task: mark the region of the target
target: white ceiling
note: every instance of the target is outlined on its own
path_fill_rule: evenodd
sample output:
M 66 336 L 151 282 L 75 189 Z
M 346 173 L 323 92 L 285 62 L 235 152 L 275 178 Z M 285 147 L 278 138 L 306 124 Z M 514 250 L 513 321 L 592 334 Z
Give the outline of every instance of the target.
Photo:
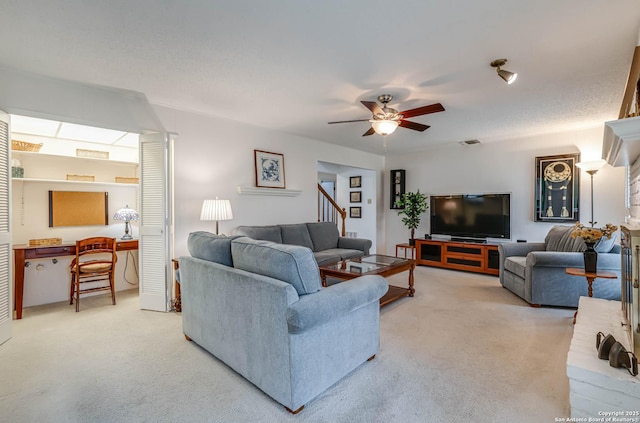
M 53 77 L 144 92 L 151 102 L 213 115 L 377 153 L 384 153 L 381 136 L 361 137 L 368 128 L 368 122 L 328 125 L 329 121 L 367 118 L 371 116 L 360 100 L 374 101 L 379 94 L 389 93 L 396 97 L 391 106 L 404 110 L 440 101 L 447 111 L 411 119 L 432 127 L 423 133 L 401 128 L 388 137 L 388 154 L 409 153 L 436 145 L 474 139 L 484 142 L 592 127 L 617 118 L 640 25 L 640 2 L 636 0 L 560 0 L 511 1 L 503 0 L 430 1 L 328 0 L 319 1 L 273 0 L 164 0 L 3 0 L 0 15 L 0 64 Z M 510 60 L 504 68 L 520 74 L 514 85 L 506 85 L 488 63 L 503 56 Z

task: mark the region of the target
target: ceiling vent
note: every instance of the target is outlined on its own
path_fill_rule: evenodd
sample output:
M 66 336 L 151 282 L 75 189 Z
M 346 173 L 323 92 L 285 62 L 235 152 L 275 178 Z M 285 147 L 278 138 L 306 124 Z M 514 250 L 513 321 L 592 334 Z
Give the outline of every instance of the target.
M 463 145 L 470 145 L 479 144 L 480 142 L 480 141 L 476 139 L 472 139 L 472 140 L 461 141 L 460 144 Z

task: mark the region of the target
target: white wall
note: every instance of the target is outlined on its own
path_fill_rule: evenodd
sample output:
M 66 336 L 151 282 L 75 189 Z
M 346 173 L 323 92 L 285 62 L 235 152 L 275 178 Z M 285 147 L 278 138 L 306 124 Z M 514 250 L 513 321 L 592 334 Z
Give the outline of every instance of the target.
M 174 240 L 174 256 L 188 255 L 186 240 L 190 232 L 200 230 L 215 231 L 215 222 L 200 222 L 199 217 L 203 199 L 218 197 L 231 200 L 234 217 L 232 221 L 219 222 L 220 232 L 230 234 L 238 225 L 258 225 L 309 222 L 317 221 L 317 170 L 319 161 L 375 171 L 376 198 L 382 198 L 382 185 L 381 176 L 384 164 L 384 157 L 301 137 L 214 117 L 176 110 L 161 106 L 154 106 L 155 111 L 168 131 L 177 133 L 174 149 Z M 255 186 L 254 162 L 254 149 L 284 154 L 286 188 L 303 191 L 300 195 L 292 197 L 252 195 L 239 195 L 236 189 L 236 185 Z M 382 203 L 375 204 L 377 216 L 376 237 L 379 243 L 384 237 L 383 226 L 379 224 L 382 213 Z M 347 232 L 352 230 L 347 222 Z
M 525 239 L 529 241 L 542 241 L 553 223 L 534 222 L 535 162 L 535 157 L 580 152 L 582 161 L 600 159 L 604 125 L 601 127 L 570 132 L 471 145 L 453 144 L 410 155 L 388 157 L 385 166 L 387 176 L 390 169 L 406 169 L 407 191 L 419 190 L 429 195 L 461 193 L 511 192 L 511 216 L 512 240 Z M 607 165 L 594 176 L 594 217 L 598 224 L 611 223 L 620 225 L 627 213 L 624 200 L 625 169 Z M 386 253 L 394 254 L 396 243 L 406 242 L 408 231 L 395 211 L 385 210 L 386 232 Z M 583 172 L 580 176 L 580 211 L 581 221 L 587 223 L 590 219 L 590 183 L 588 175 Z M 428 210 L 416 232 L 421 237 L 430 230 Z M 385 177 L 384 199 L 389 195 L 389 182 Z

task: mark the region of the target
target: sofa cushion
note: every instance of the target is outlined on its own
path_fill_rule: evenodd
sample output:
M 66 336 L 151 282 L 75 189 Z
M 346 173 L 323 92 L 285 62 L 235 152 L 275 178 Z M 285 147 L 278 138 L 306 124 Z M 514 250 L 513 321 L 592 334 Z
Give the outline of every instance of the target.
M 317 292 L 322 288 L 318 266 L 312 252 L 309 248 L 294 245 L 280 244 L 262 240 L 254 240 L 245 236 L 232 240 L 231 249 L 234 267 L 243 270 L 277 279 L 291 284 L 296 290 L 298 295 L 302 295 Z
M 607 253 L 611 252 L 615 245 L 616 238 L 617 236 L 617 232 L 614 232 L 611 236 L 611 238 L 602 237 L 596 244 L 593 248 L 599 253 Z
M 306 225 L 312 241 L 313 243 L 313 249 L 315 252 L 339 247 L 338 246 L 339 232 L 335 223 L 329 222 L 318 222 L 316 223 L 307 223 Z
M 283 243 L 282 239 L 280 226 L 276 225 L 269 226 L 238 226 L 236 230 L 238 234 L 244 235 L 257 240 L 265 240 L 278 243 Z
M 556 225 L 550 229 L 545 239 L 546 249 L 548 251 L 573 252 L 581 252 L 586 248 L 583 240 L 579 237 L 573 238 L 571 234 L 574 228 L 573 226 Z
M 504 268 L 510 272 L 524 279 L 525 278 L 526 264 L 526 257 L 520 256 L 511 256 L 506 258 L 504 262 Z
M 197 231 L 189 234 L 187 244 L 190 255 L 196 258 L 214 262 L 228 266 L 233 266 L 231 251 L 231 243 L 237 236 L 228 237 L 216 235 L 205 231 Z
M 279 225 L 281 230 L 282 243 L 292 245 L 298 245 L 313 249 L 313 244 L 306 225 L 304 223 L 300 224 L 289 224 Z
M 323 265 L 336 262 L 342 260 L 340 255 L 339 250 L 333 249 L 326 250 L 315 252 L 313 253 L 316 261 L 317 261 L 318 265 Z

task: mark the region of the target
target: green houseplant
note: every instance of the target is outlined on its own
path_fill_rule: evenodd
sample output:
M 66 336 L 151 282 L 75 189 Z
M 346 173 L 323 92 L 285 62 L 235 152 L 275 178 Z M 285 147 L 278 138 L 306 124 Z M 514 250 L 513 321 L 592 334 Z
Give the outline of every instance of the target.
M 417 190 L 416 192 L 407 192 L 403 194 L 397 206 L 404 208 L 398 212 L 398 216 L 402 216 L 402 221 L 405 226 L 410 229 L 410 238 L 409 243 L 414 246 L 414 239 L 415 229 L 417 229 L 421 220 L 421 216 L 428 208 L 426 195 Z

